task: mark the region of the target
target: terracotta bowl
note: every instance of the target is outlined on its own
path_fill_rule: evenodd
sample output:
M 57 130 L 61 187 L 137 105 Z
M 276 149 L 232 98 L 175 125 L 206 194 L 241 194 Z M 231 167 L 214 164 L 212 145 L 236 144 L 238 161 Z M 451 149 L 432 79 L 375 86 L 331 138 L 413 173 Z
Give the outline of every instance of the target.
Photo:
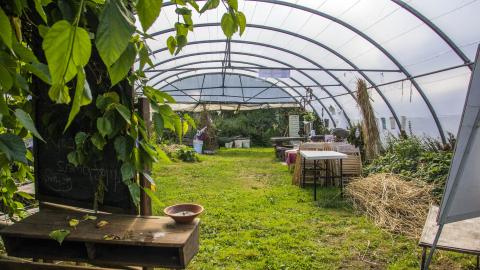
M 180 223 L 189 223 L 193 221 L 196 217 L 202 213 L 204 209 L 201 205 L 195 204 L 176 204 L 178 205 L 173 205 L 168 207 L 164 209 L 164 213 L 168 216 L 175 220 L 175 222 Z

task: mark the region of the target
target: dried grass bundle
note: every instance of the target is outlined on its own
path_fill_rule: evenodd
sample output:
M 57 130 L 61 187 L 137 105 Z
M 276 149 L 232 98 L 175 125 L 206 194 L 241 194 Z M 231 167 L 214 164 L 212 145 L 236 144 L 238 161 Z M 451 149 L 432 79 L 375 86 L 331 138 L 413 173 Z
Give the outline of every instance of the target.
M 367 177 L 356 179 L 349 183 L 345 190 L 347 196 L 352 202 L 355 209 L 366 214 L 374 220 L 376 225 L 389 231 L 403 234 L 410 237 L 417 238 L 419 237 L 428 212 L 429 206 L 434 200 L 431 194 L 433 187 L 430 185 L 417 183 L 413 181 L 408 181 L 396 175 L 388 174 L 372 174 Z
M 370 98 L 367 90 L 367 86 L 365 81 L 361 79 L 357 79 L 357 96 L 358 104 L 362 113 L 363 119 L 362 124 L 362 128 L 365 146 L 365 154 L 367 160 L 372 160 L 377 157 L 381 150 L 381 144 L 378 127 L 376 121 L 374 111 L 370 102 Z

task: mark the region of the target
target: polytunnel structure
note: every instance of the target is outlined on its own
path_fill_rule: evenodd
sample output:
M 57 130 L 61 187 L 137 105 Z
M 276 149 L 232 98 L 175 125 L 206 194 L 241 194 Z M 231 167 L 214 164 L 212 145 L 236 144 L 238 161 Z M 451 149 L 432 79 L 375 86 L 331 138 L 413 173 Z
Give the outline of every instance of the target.
M 198 110 L 203 107 L 212 110 L 232 110 L 302 106 L 317 113 L 321 118 L 330 120 L 333 126 L 348 127 L 361 119 L 356 100 L 356 79 L 364 79 L 367 83 L 380 129 L 386 132 L 397 132 L 401 129 L 420 135 L 428 135 L 445 141 L 449 132 L 456 135 L 480 36 L 477 27 L 479 23 L 480 0 L 413 0 L 409 1 L 391 0 L 297 1 L 277 0 L 239 0 L 239 10 L 246 14 L 247 28 L 242 36 L 236 34 L 230 39 L 225 38 L 219 23 L 223 12 L 219 10 L 193 15 L 195 27 L 181 53 L 171 57 L 164 41 L 176 31 L 172 27 L 177 20 L 175 12 L 163 12 L 149 32 L 153 38 L 148 42 L 155 60 L 154 65 L 145 70 L 150 85 L 173 96 L 178 101 L 173 107 L 178 110 Z M 175 3 L 164 3 L 163 9 L 175 9 Z

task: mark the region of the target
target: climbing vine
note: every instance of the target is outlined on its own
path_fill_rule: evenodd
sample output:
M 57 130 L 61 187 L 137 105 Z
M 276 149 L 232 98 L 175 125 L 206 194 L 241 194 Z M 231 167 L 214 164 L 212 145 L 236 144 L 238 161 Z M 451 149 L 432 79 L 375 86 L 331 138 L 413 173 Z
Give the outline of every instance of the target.
M 68 154 L 68 161 L 76 166 L 87 165 L 102 158 L 101 154 L 109 146 L 113 147 L 117 159 L 121 164 L 121 172 L 124 183 L 128 186 L 134 202 L 138 205 L 140 186 L 133 180 L 136 173 L 144 173 L 145 166 L 157 160 L 159 156 L 148 137 L 146 124 L 133 106 L 133 87 L 150 101 L 153 112 L 153 122 L 157 133 L 161 133 L 164 128 L 170 129 L 179 134 L 183 134 L 184 123 L 168 104 L 175 102 L 172 97 L 147 85 L 144 68 L 153 65 L 150 55 L 151 51 L 146 42 L 150 37 L 147 32 L 161 13 L 163 0 L 0 0 L 0 198 L 5 212 L 12 216 L 21 212 L 23 207 L 16 197 L 28 195 L 18 191 L 16 187 L 18 183 L 33 178 L 31 166 L 33 159 L 32 153 L 25 145 L 25 140 L 34 136 L 40 144 L 64 132 L 75 132 L 75 150 Z M 192 12 L 203 13 L 223 5 L 226 10 L 221 20 L 221 27 L 225 35 L 230 39 L 236 32 L 243 33 L 246 25 L 245 15 L 238 10 L 238 0 L 207 0 L 201 8 L 196 0 L 172 0 L 178 20 L 174 25 L 176 33 L 164 40 L 171 54 L 178 54 L 187 43 L 188 34 L 194 30 Z M 37 99 L 51 103 L 54 109 L 35 118 L 34 103 Z M 137 19 L 141 28 L 135 25 Z

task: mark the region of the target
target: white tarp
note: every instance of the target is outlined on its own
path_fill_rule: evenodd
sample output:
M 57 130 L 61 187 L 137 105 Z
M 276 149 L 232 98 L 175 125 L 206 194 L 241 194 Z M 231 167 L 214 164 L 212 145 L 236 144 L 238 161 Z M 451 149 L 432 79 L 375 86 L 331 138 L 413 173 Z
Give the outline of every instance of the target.
M 479 127 L 480 123 L 479 119 L 480 111 L 480 61 L 478 52 L 477 51 L 476 64 L 472 76 L 465 104 L 460 127 L 457 138 L 457 143 L 441 205 L 438 220 L 438 224 L 444 224 L 480 216 L 480 136 Z
M 286 69 L 260 69 L 258 73 L 258 76 L 262 78 L 290 78 L 290 70 Z

